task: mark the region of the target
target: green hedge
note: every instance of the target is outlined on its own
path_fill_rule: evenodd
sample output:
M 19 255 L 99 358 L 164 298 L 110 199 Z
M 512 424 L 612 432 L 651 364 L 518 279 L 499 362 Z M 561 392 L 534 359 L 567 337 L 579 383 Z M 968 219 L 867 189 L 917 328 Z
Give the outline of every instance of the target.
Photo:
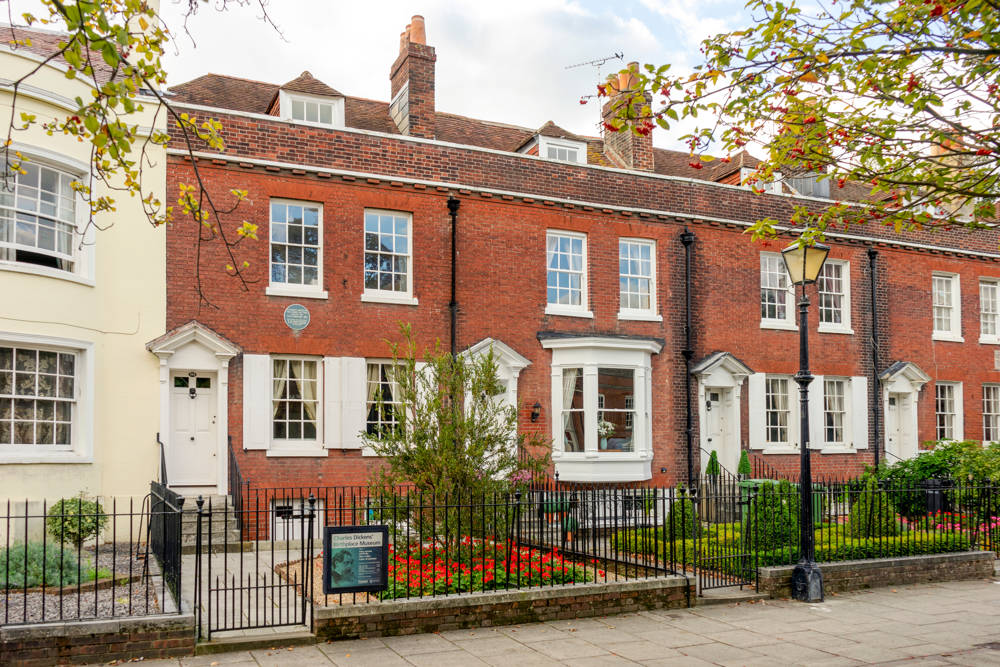
M 42 586 L 67 586 L 93 580 L 99 573 L 88 563 L 79 564 L 73 550 L 52 544 L 30 543 L 26 545 L 18 543 L 6 548 L 0 548 L 0 590 Z

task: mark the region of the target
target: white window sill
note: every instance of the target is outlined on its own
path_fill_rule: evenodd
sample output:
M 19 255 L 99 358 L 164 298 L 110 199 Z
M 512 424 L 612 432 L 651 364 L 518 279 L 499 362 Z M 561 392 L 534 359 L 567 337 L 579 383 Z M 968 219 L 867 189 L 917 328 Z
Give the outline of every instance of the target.
M 569 454 L 565 452 L 563 457 L 555 460 L 555 468 L 559 475 L 559 479 L 563 481 L 596 482 L 613 482 L 642 481 L 651 479 L 651 458 L 632 453 L 628 454 L 628 458 L 611 458 L 604 455 L 594 458 L 581 458 L 580 453 L 573 452 L 573 458 L 568 458 Z
M 764 455 L 796 455 L 800 454 L 800 449 L 798 445 L 786 446 L 773 446 L 773 445 L 761 449 L 760 453 Z
M 96 286 L 96 281 L 92 278 L 86 277 L 66 271 L 40 266 L 23 263 L 0 262 L 0 270 L 35 275 L 57 279 L 92 287 Z
M 43 453 L 22 451 L 23 452 L 6 452 L 0 453 L 0 464 L 93 464 L 93 457 L 89 455 L 82 455 L 72 451 L 63 450 Z
M 1000 344 L 1000 338 L 993 336 L 981 336 L 978 341 L 981 344 L 996 345 Z
M 934 332 L 932 335 L 932 340 L 936 341 L 953 342 L 964 342 L 964 337 L 950 333 L 938 332 Z
M 844 445 L 831 445 L 829 446 L 824 446 L 819 449 L 819 453 L 824 455 L 831 454 L 829 455 L 842 454 L 853 454 L 857 453 L 857 450 L 850 446 Z
M 618 320 L 647 321 L 662 322 L 663 319 L 661 315 L 648 312 L 634 311 L 620 311 L 618 314 Z
M 853 335 L 854 333 L 853 329 L 837 325 L 821 325 L 817 328 L 819 333 L 844 334 L 849 335 Z
M 328 299 L 328 291 L 312 288 L 298 288 L 281 285 L 269 285 L 265 290 L 265 295 L 272 296 L 297 298 Z
M 376 452 L 372 447 L 363 446 L 361 449 L 362 457 L 377 457 L 379 456 Z
M 786 321 L 772 320 L 761 320 L 760 327 L 762 329 L 797 331 L 798 327 L 794 324 Z
M 361 295 L 361 302 L 370 303 L 377 303 L 414 306 L 418 305 L 418 298 L 404 294 L 378 293 L 370 293 L 366 292 Z
M 266 457 L 272 458 L 291 457 L 327 457 L 327 450 L 320 444 L 307 446 L 273 446 L 266 451 Z
M 550 315 L 585 318 L 593 319 L 594 316 L 592 311 L 584 310 L 580 308 L 575 308 L 551 304 L 547 304 L 545 310 L 545 314 Z

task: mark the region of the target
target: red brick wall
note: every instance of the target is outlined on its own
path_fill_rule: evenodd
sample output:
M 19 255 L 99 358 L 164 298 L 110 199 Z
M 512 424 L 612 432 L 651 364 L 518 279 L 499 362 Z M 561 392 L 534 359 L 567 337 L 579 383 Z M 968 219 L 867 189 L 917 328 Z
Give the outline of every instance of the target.
M 458 348 L 463 348 L 491 335 L 532 360 L 517 382 L 523 427 L 548 437 L 550 414 L 549 354 L 536 341 L 539 330 L 653 336 L 667 343 L 652 359 L 654 484 L 672 484 L 686 478 L 684 328 L 684 253 L 679 238 L 685 222 L 669 216 L 558 204 L 543 197 L 548 193 L 617 205 L 697 212 L 751 221 L 760 215 L 787 216 L 789 200 L 696 183 L 656 180 L 640 174 L 627 174 L 391 139 L 229 117 L 224 120 L 230 151 L 282 160 L 542 193 L 537 200 L 458 190 Z M 398 322 L 410 322 L 420 349 L 439 341 L 447 350 L 450 253 L 450 225 L 446 202 L 451 190 L 384 179 L 359 179 L 201 160 L 202 175 L 220 202 L 231 188 L 247 189 L 249 200 L 224 222 L 231 230 L 244 218 L 259 225 L 261 240 L 242 244 L 238 258 L 250 261 L 247 290 L 222 273 L 229 260 L 215 243 L 201 247 L 201 287 L 211 305 L 199 304 L 194 270 L 197 246 L 191 224 L 175 223 L 168 235 L 168 327 L 195 318 L 240 344 L 246 352 L 375 357 L 389 355 L 386 339 L 399 340 Z M 993 260 L 878 245 L 879 371 L 895 360 L 913 361 L 935 378 L 965 381 L 966 436 L 980 437 L 981 382 L 996 380 L 991 346 L 978 345 L 978 277 L 1000 275 Z M 759 290 L 760 244 L 754 244 L 738 225 L 687 221 L 696 238 L 693 248 L 693 317 L 694 361 L 718 350 L 731 352 L 756 371 L 792 374 L 798 368 L 797 332 L 760 329 Z M 327 301 L 267 297 L 268 201 L 271 196 L 320 202 L 324 209 L 324 288 L 330 292 Z M 366 206 L 413 213 L 414 291 L 420 306 L 362 303 L 362 218 Z M 809 329 L 813 373 L 868 377 L 872 392 L 871 329 L 867 243 L 835 241 L 831 256 L 851 261 L 852 335 L 818 333 L 815 288 Z M 574 230 L 588 234 L 589 300 L 594 319 L 545 316 L 545 230 Z M 355 451 L 331 450 L 327 459 L 270 459 L 259 450 L 241 455 L 244 475 L 261 484 L 357 484 L 373 464 Z M 663 322 L 618 321 L 618 239 L 627 235 L 657 241 L 657 297 Z M 931 342 L 930 280 L 934 269 L 961 273 L 964 344 Z M 871 448 L 856 455 L 814 455 L 815 472 L 840 475 L 857 471 L 874 456 Z M 935 236 L 907 236 L 907 240 L 995 250 L 995 233 L 981 236 L 945 232 Z M 237 450 L 242 440 L 240 363 L 232 366 L 230 428 Z M 307 330 L 295 335 L 281 322 L 283 309 L 292 301 L 306 304 L 313 317 Z M 933 386 L 928 384 L 920 398 L 920 439 L 933 438 Z M 177 182 L 192 182 L 191 163 L 171 157 L 169 184 L 173 198 Z M 766 463 L 788 472 L 798 469 L 797 457 L 768 455 Z M 538 401 L 543 407 L 538 423 L 529 422 L 530 405 Z M 742 440 L 747 443 L 747 392 L 744 384 Z M 864 229 L 886 237 L 888 229 Z

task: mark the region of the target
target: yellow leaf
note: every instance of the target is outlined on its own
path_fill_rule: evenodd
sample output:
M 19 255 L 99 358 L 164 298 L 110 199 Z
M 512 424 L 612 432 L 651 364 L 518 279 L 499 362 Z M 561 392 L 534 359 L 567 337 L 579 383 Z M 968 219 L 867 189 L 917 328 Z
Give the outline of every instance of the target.
M 813 83 L 817 83 L 818 79 L 816 75 L 811 71 L 807 71 L 799 77 L 800 81 L 804 82 Z
M 710 155 L 704 155 L 704 154 L 700 156 L 701 161 L 705 162 L 709 162 L 714 161 L 714 157 Z
M 975 39 L 981 37 L 981 31 L 977 29 L 970 32 L 964 35 L 964 39 Z
M 829 62 L 829 58 L 823 53 L 821 52 L 816 54 L 816 58 L 819 62 L 823 64 L 827 64 Z

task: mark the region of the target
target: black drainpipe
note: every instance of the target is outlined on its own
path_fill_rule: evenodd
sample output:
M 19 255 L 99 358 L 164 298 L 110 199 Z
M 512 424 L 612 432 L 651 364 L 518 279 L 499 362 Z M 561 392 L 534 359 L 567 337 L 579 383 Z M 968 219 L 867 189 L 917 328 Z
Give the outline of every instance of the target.
M 880 460 L 880 393 L 878 383 L 879 368 L 878 339 L 877 290 L 877 262 L 878 252 L 870 247 L 867 252 L 869 261 L 871 316 L 871 333 L 872 339 L 871 343 L 872 357 L 872 408 L 874 432 L 874 464 L 878 467 Z
M 456 334 L 458 305 L 456 297 L 456 286 L 457 258 L 456 251 L 457 215 L 461 201 L 451 195 L 447 201 L 447 205 L 451 219 L 451 296 L 449 304 L 450 318 L 450 354 L 454 358 L 456 354 Z
M 688 487 L 694 486 L 695 480 L 693 453 L 693 423 L 691 389 L 691 364 L 694 352 L 692 346 L 691 286 L 691 248 L 696 236 L 686 228 L 679 237 L 685 249 L 685 346 L 682 352 L 685 362 L 686 433 L 686 439 L 688 470 Z

